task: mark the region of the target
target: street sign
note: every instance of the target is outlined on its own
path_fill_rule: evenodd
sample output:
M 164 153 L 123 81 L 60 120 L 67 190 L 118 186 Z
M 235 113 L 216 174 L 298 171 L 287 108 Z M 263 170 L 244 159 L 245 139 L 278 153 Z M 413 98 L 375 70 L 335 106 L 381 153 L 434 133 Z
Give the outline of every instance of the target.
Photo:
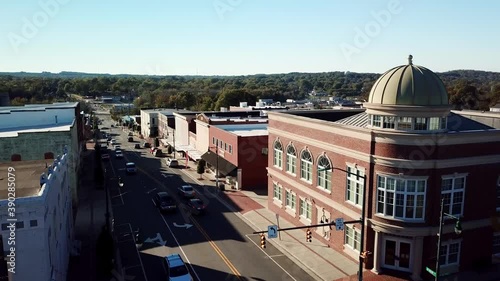
M 432 275 L 432 276 L 436 277 L 436 272 L 431 269 L 428 267 L 426 267 L 426 271 Z
M 277 225 L 271 225 L 269 226 L 268 227 L 268 238 L 277 238 L 278 234 L 278 229 Z
M 336 220 L 335 218 L 335 223 L 336 229 L 337 231 L 341 231 L 344 230 L 344 219 L 342 218 L 337 218 Z

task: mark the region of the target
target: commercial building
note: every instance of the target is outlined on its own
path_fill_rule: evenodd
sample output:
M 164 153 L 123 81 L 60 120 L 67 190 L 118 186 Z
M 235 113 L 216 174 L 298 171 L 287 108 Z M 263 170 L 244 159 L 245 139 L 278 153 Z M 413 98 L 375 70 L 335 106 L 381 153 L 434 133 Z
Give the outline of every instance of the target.
M 474 120 L 459 112 L 451 112 L 446 90 L 441 80 L 430 69 L 414 65 L 410 56 L 408 64 L 390 69 L 375 82 L 363 109 L 355 110 L 269 112 L 269 143 L 268 176 L 269 208 L 281 216 L 297 225 L 319 224 L 342 218 L 346 221 L 358 221 L 365 209 L 365 239 L 361 242 L 361 224 L 346 224 L 343 232 L 323 226 L 312 230 L 314 238 L 322 240 L 335 250 L 358 260 L 362 242 L 368 252 L 364 261 L 364 267 L 376 273 L 400 272 L 413 280 L 432 279 L 426 268 L 436 270 L 437 244 L 441 213 L 441 200 L 444 199 L 444 213 L 460 219 L 462 230 L 461 234 L 455 234 L 456 219 L 445 216 L 439 259 L 441 273 L 445 274 L 471 269 L 491 262 L 493 255 L 500 253 L 500 231 L 497 213 L 500 209 L 500 131 L 478 119 Z
M 58 158 L 51 160 L 26 160 L 0 164 L 0 171 L 4 176 L 0 181 L 0 203 L 1 233 L 4 257 L 1 262 L 6 263 L 16 274 L 9 273 L 9 280 L 66 280 L 67 273 L 73 238 L 73 221 L 70 185 L 70 175 L 71 163 L 68 152 L 61 152 Z M 8 189 L 8 183 L 14 183 L 15 189 L 15 198 Z M 16 206 L 12 209 L 8 208 L 9 202 L 14 202 Z M 11 227 L 13 223 L 15 227 L 15 233 Z M 15 244 L 8 242 L 14 240 Z M 5 268 L 4 263 L 0 268 Z M 12 259 L 12 251 L 15 255 Z
M 80 110 L 80 106 L 78 102 L 75 103 L 36 104 L 22 106 L 0 107 L 0 163 L 16 161 L 54 159 L 61 150 L 66 146 L 68 147 L 69 176 L 69 183 L 73 200 L 73 204 L 76 208 L 78 200 L 77 194 L 78 180 L 78 173 L 80 168 L 81 158 L 81 153 L 83 149 L 85 137 L 85 125 L 84 116 Z

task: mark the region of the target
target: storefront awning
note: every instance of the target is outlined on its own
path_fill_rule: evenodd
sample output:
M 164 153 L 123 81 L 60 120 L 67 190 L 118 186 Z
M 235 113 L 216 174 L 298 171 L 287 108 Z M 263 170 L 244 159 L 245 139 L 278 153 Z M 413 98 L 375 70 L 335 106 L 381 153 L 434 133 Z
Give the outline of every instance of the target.
M 232 173 L 237 167 L 227 160 L 222 157 L 216 155 L 216 153 L 210 151 L 205 153 L 200 157 L 203 159 L 212 166 L 218 168 L 220 176 L 221 175 L 226 176 Z

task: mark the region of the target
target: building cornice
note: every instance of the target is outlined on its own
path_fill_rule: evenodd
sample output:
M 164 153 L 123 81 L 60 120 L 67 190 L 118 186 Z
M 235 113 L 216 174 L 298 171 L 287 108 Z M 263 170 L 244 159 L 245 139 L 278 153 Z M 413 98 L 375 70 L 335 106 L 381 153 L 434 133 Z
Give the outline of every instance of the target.
M 493 164 L 500 163 L 500 155 L 497 154 L 493 155 L 480 156 L 445 159 L 436 160 L 402 159 L 372 155 L 322 141 L 270 127 L 268 129 L 269 133 L 283 138 L 287 138 L 301 142 L 305 144 L 338 154 L 362 161 L 389 167 L 404 167 L 414 169 L 449 168 L 476 165 Z M 414 141 L 412 144 L 416 145 L 419 143 Z M 274 140 L 269 140 L 270 144 Z M 423 145 L 426 143 L 422 143 L 419 145 Z
M 415 146 L 428 145 L 437 145 L 441 146 L 452 145 L 477 143 L 500 142 L 500 130 L 480 131 L 452 132 L 431 134 L 418 134 L 406 133 L 399 131 L 390 131 L 374 130 L 374 134 L 376 143 L 383 143 L 401 145 L 411 145 Z

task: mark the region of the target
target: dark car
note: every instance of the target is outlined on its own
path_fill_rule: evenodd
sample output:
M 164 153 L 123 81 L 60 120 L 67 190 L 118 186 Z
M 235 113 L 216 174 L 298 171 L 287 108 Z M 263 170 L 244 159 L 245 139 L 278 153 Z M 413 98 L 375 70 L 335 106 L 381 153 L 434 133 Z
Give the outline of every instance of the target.
M 128 140 L 128 142 L 133 142 L 133 140 L 134 142 L 133 137 L 129 137 Z
M 151 144 L 147 142 L 146 141 L 143 145 L 144 148 L 151 148 Z
M 136 143 L 134 146 L 135 149 L 140 149 L 141 147 L 139 143 Z
M 162 212 L 175 212 L 177 208 L 177 207 L 173 198 L 166 192 L 159 192 L 154 196 L 153 201 L 154 205 Z
M 196 198 L 194 199 L 190 199 L 187 204 L 187 205 L 193 214 L 199 215 L 204 214 L 206 209 L 206 205 L 204 203 L 201 199 Z

